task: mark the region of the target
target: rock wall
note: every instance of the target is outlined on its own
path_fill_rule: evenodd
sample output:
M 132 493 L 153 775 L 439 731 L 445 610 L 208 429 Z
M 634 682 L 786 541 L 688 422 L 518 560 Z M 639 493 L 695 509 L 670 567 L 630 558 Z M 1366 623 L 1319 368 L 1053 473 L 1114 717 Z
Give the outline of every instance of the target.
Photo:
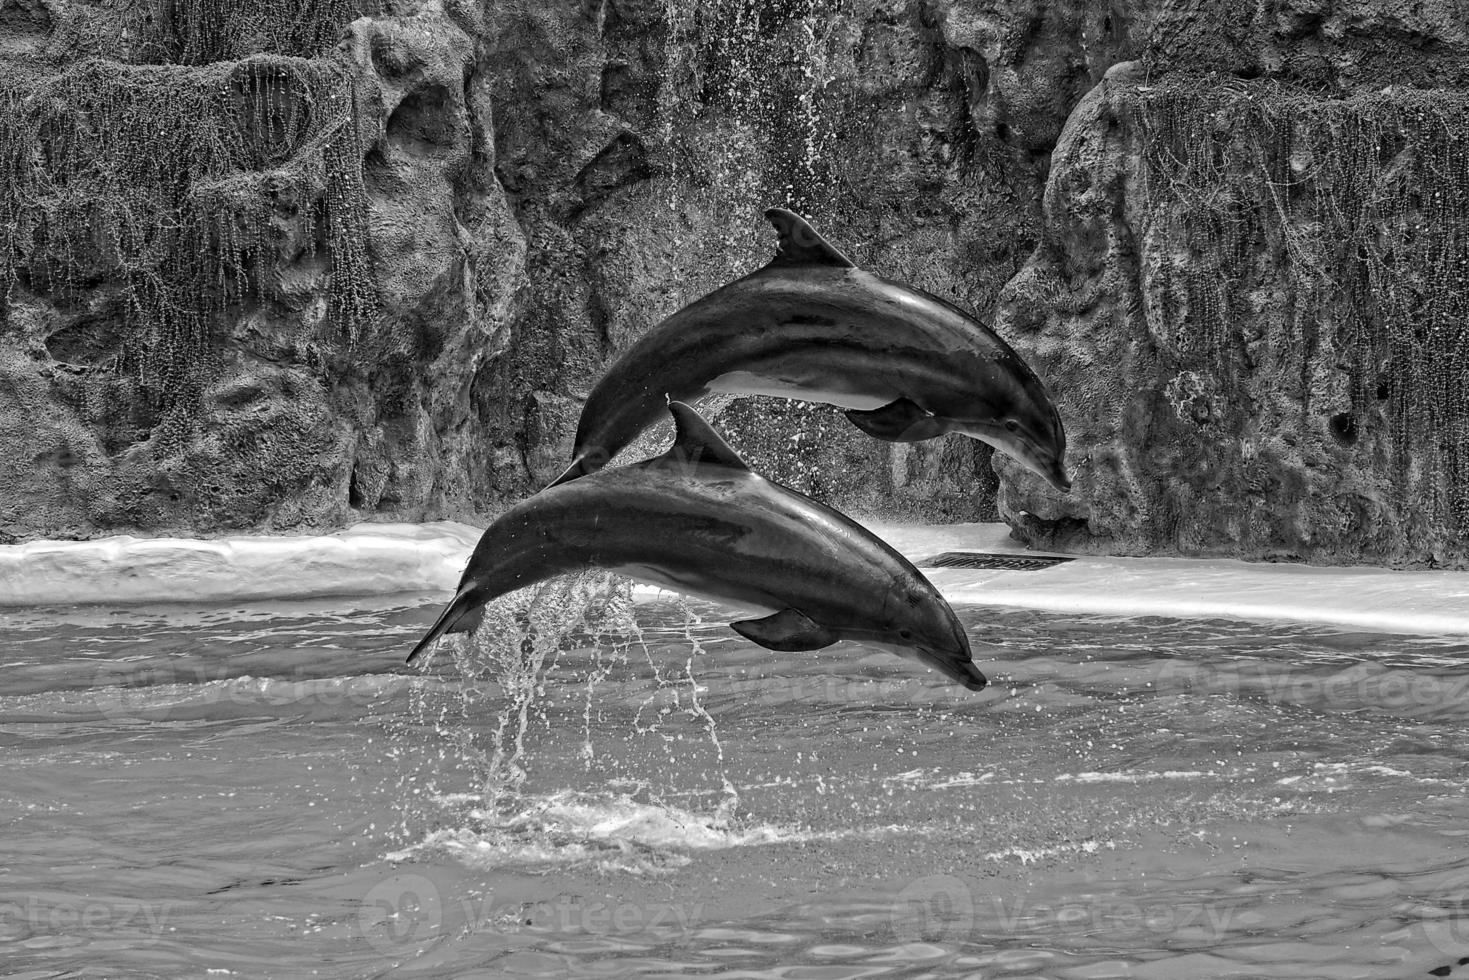
M 1187 40 L 1117 68 L 1073 110 L 1053 156 L 1039 247 L 1002 297 L 996 319 L 1057 391 L 1073 449 L 1074 493 L 1062 499 L 1003 462 L 1000 508 L 1020 536 L 1042 547 L 1116 554 L 1224 555 L 1252 559 L 1454 567 L 1469 566 L 1469 129 L 1469 12 L 1456 3 L 1416 5 L 1412 10 L 1367 3 L 1261 5 L 1250 17 L 1168 20 L 1163 36 Z
M 684 303 L 769 260 L 774 243 L 759 214 L 770 203 L 797 207 L 864 266 L 917 284 L 994 320 L 1058 392 L 1078 488 L 1064 499 L 1000 462 L 999 510 L 1029 541 L 1071 549 L 1411 563 L 1462 563 L 1462 348 L 1454 265 L 1468 236 L 1411 231 L 1458 205 L 1456 177 L 1435 201 L 1405 203 L 1410 184 L 1464 159 L 1450 133 L 1465 82 L 1464 12 L 1451 0 L 1399 7 L 1381 0 L 1261 0 L 1251 5 L 1153 0 L 492 0 L 137 0 L 14 0 L 0 8 L 0 167 L 12 178 L 0 247 L 0 452 L 0 541 L 132 531 L 186 533 L 330 526 L 361 519 L 487 518 L 563 468 L 582 397 L 617 350 Z M 998 485 L 987 448 L 961 437 L 906 447 L 874 443 L 824 406 L 727 398 L 707 406 L 718 424 L 763 472 L 860 514 L 940 520 L 994 517 Z M 1388 140 L 1362 171 L 1336 152 L 1343 127 Z M 1328 219 L 1341 207 L 1359 208 L 1345 234 Z M 1327 175 L 1351 174 L 1349 198 L 1331 193 Z M 1269 196 L 1297 166 L 1282 208 Z
M 970 112 L 988 86 L 983 58 L 945 41 L 943 24 L 923 4 L 866 2 L 835 14 L 801 3 L 527 3 L 151 0 L 130 4 L 30 0 L 3 10 L 0 147 L 13 184 L 0 263 L 1 449 L 19 464 L 0 475 L 0 541 L 124 531 L 196 533 L 334 525 L 358 519 L 484 518 L 547 482 L 564 465 L 581 397 L 619 347 L 684 303 L 769 259 L 774 237 L 758 215 L 773 202 L 802 207 L 862 262 L 984 312 L 1033 246 L 1045 137 L 1006 139 L 1002 124 L 976 129 Z M 944 520 L 993 517 L 995 484 L 986 447 L 962 438 L 916 447 L 875 445 L 826 408 L 741 401 L 710 406 L 757 465 L 798 487 L 860 512 Z
M 479 73 L 484 25 L 475 7 L 431 2 L 360 7 L 342 0 L 163 0 L 129 5 L 29 0 L 0 15 L 6 69 L 0 81 L 0 165 L 8 180 L 0 248 L 0 451 L 9 464 L 0 473 L 0 541 L 132 531 L 186 533 L 330 526 L 378 513 L 414 518 L 469 512 L 485 498 L 468 470 L 485 465 L 481 423 L 471 416 L 469 389 L 489 360 L 523 260 L 524 242 L 494 178 L 488 106 Z

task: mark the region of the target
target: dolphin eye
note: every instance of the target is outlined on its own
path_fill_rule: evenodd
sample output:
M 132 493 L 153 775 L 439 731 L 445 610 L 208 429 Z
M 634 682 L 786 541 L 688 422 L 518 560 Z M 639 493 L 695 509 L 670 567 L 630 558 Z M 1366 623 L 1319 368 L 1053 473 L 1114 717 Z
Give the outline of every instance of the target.
M 904 640 L 910 640 L 912 636 L 911 630 L 903 629 L 898 630 L 898 636 Z
M 1011 418 L 1006 418 L 1003 423 L 1005 429 L 1011 432 L 1018 432 L 1020 427 L 1017 421 Z

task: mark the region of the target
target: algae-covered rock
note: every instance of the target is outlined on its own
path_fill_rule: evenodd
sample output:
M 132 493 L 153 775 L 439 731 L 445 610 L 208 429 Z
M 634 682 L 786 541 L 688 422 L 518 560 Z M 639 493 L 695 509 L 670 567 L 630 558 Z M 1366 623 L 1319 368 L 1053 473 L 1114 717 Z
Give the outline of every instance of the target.
M 1126 554 L 1221 554 L 1245 558 L 1451 566 L 1469 564 L 1469 262 L 1469 93 L 1399 88 L 1334 98 L 1304 94 L 1292 84 L 1172 75 L 1150 81 L 1120 69 L 1075 109 L 1054 155 L 1041 246 L 1007 289 L 998 322 L 1017 336 L 1057 394 L 1073 445 L 1074 493 L 1061 499 L 1002 462 L 1001 510 L 1022 537 L 1044 547 Z
M 7 355 L 10 402 L 35 403 L 42 423 L 8 432 L 17 458 L 36 462 L 0 475 L 0 524 L 8 540 L 129 530 L 188 532 L 332 525 L 378 509 L 418 518 L 468 506 L 470 481 L 438 478 L 479 456 L 467 391 L 492 345 L 519 239 L 493 178 L 487 124 L 473 75 L 479 52 L 475 21 L 430 2 L 364 19 L 355 4 L 326 0 L 284 4 L 161 1 L 134 5 L 41 5 L 56 14 L 0 79 L 0 161 L 9 182 L 0 210 L 0 349 Z M 48 447 L 60 440 L 76 446 L 62 471 Z

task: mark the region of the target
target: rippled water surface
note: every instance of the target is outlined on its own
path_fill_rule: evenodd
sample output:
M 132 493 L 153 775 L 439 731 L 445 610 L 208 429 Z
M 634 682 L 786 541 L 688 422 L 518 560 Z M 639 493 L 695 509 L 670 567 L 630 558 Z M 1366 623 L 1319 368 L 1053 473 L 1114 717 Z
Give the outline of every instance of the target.
M 816 653 L 770 654 L 737 637 L 717 606 L 629 602 L 594 582 L 490 623 L 472 642 L 446 642 L 422 671 L 401 660 L 438 611 L 437 597 L 312 600 L 232 606 L 64 607 L 0 611 L 0 975 L 24 977 L 702 976 L 713 977 L 1424 977 L 1469 955 L 1469 812 L 1464 795 L 1469 728 L 1469 640 L 1375 636 L 1299 626 L 1109 619 L 973 607 L 960 610 L 992 689 L 975 695 L 895 656 L 847 644 Z M 557 643 L 547 626 L 592 607 L 607 614 Z

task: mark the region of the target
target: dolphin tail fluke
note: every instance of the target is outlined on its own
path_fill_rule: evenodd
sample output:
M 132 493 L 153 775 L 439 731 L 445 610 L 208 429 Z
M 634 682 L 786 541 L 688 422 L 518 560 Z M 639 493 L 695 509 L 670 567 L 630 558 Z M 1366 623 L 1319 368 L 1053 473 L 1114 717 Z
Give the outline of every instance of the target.
M 979 670 L 968 656 L 956 653 L 923 649 L 920 654 L 922 660 L 952 680 L 973 691 L 983 690 L 988 684 L 986 676 Z
M 546 489 L 566 483 L 594 472 L 596 467 L 591 464 L 588 456 L 578 456 L 563 473 L 548 485 Z
M 407 658 L 407 663 L 411 664 L 435 641 L 446 632 L 462 632 L 475 627 L 482 615 L 482 601 L 472 584 L 465 584 L 445 608 L 427 633 L 414 648 Z

